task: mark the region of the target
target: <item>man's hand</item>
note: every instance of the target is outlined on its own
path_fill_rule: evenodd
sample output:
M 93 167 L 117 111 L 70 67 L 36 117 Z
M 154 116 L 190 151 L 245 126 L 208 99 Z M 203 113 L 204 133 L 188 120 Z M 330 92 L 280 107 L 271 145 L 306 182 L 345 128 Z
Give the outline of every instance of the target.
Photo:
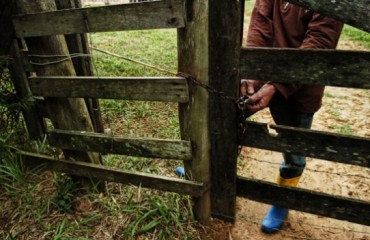
M 268 106 L 269 103 L 276 91 L 276 88 L 272 85 L 268 83 L 266 83 L 254 94 L 248 98 L 246 106 L 246 108 L 252 111 L 258 111 L 263 109 Z M 241 90 L 242 92 L 242 87 Z
M 241 96 L 249 96 L 253 95 L 256 91 L 258 89 L 262 86 L 262 83 L 259 81 L 258 80 L 242 79 L 241 82 L 240 90 Z

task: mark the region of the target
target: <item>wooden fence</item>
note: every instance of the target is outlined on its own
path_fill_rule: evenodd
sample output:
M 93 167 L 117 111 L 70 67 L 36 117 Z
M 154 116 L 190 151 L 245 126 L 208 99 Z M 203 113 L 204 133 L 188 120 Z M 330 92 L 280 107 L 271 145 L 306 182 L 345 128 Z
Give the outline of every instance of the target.
M 81 176 L 98 178 L 102 180 L 133 184 L 193 196 L 195 216 L 203 223 L 209 222 L 211 215 L 231 221 L 235 220 L 235 209 L 236 195 L 265 203 L 276 204 L 293 209 L 363 224 L 370 225 L 370 202 L 334 196 L 302 189 L 285 187 L 262 181 L 236 176 L 236 166 L 239 144 L 247 146 L 283 152 L 287 151 L 337 162 L 358 165 L 368 169 L 370 156 L 368 138 L 341 135 L 281 126 L 272 126 L 284 132 L 284 137 L 269 136 L 266 124 L 249 122 L 247 131 L 240 140 L 235 102 L 225 97 L 238 98 L 240 78 L 265 79 L 356 88 L 370 89 L 370 53 L 354 51 L 279 49 L 269 48 L 241 48 L 243 1 L 205 0 L 166 0 L 158 1 L 90 8 L 80 8 L 60 10 L 51 9 L 35 12 L 30 9 L 13 16 L 12 21 L 18 41 L 12 44 L 14 83 L 20 96 L 32 95 L 45 98 L 24 114 L 30 135 L 37 136 L 47 133 L 50 144 L 76 154 L 82 151 L 94 151 L 109 153 L 183 160 L 188 174 L 192 178 L 187 180 L 123 171 L 85 162 L 57 161 L 50 157 L 29 153 L 20 153 L 33 164 L 46 164 L 49 168 Z M 35 42 L 51 38 L 58 34 L 71 34 L 77 36 L 90 32 L 136 30 L 138 29 L 178 28 L 179 71 L 193 77 L 117 78 L 68 75 L 64 76 L 47 74 L 41 68 L 36 76 L 29 73 L 25 47 L 32 53 L 36 47 Z M 79 127 L 64 126 L 55 119 L 55 130 L 46 130 L 42 122 L 43 117 L 54 117 L 56 107 L 61 106 L 62 102 L 53 103 L 56 98 L 108 98 L 133 100 L 174 101 L 179 103 L 182 140 L 149 139 L 113 137 Z M 366 0 L 330 1 L 290 0 L 296 3 L 341 20 L 346 23 L 369 32 L 370 9 Z M 274 69 L 276 63 L 287 66 L 277 73 Z M 44 49 L 43 54 L 55 54 Z M 144 95 L 142 89 L 150 90 Z M 111 21 L 105 21 L 107 15 Z

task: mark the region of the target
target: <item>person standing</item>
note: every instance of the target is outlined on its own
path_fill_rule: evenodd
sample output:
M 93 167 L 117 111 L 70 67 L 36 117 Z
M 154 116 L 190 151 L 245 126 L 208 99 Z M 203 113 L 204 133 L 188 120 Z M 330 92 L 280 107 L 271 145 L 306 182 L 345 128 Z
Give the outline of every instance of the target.
M 256 0 L 252 14 L 247 37 L 247 47 L 303 48 L 316 49 L 335 49 L 337 45 L 343 26 L 341 22 L 283 0 Z M 245 110 L 256 112 L 264 108 L 269 107 L 272 116 L 276 124 L 310 129 L 312 124 L 314 113 L 318 111 L 321 105 L 324 89 L 324 85 L 313 85 L 284 83 L 264 81 L 250 80 L 242 79 L 240 88 L 241 94 L 249 96 Z M 306 157 L 298 155 L 283 153 L 284 161 L 280 166 L 277 183 L 282 185 L 291 186 L 296 186 L 302 174 L 306 164 Z M 261 226 L 262 231 L 269 233 L 277 232 L 282 226 L 287 216 L 289 209 L 273 205 L 263 219 Z

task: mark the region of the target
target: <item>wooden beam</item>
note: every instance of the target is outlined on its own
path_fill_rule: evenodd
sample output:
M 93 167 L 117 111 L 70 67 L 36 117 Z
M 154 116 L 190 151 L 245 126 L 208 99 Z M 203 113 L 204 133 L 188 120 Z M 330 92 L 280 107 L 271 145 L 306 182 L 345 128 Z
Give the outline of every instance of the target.
M 26 160 L 26 164 L 31 167 L 40 166 L 44 167 L 45 169 L 68 173 L 72 175 L 90 178 L 98 179 L 101 181 L 118 182 L 116 183 L 131 184 L 137 186 L 182 194 L 186 194 L 197 197 L 202 195 L 205 188 L 203 183 L 185 180 L 177 178 L 173 178 L 137 172 L 126 171 L 115 168 L 82 162 L 75 162 L 59 160 L 55 160 L 51 157 L 27 152 L 19 152 L 17 153 Z
M 266 124 L 247 121 L 247 128 L 241 140 L 241 145 L 246 146 L 275 151 L 304 155 L 311 157 L 333 161 L 348 164 L 356 165 L 366 167 L 370 167 L 370 139 L 361 137 L 330 133 L 284 126 L 273 125 L 269 127 L 275 130 L 281 134 L 277 136 L 270 135 L 267 124 Z
M 324 193 L 304 189 L 288 187 L 284 187 L 280 185 L 258 180 L 250 179 L 238 176 L 237 181 L 237 195 L 241 197 L 268 204 L 274 204 L 294 210 L 302 211 L 314 214 L 341 220 L 345 220 L 356 223 L 370 226 L 370 202 L 354 199 L 331 195 Z
M 370 52 L 358 51 L 325 50 L 311 49 L 289 49 L 267 48 L 242 48 L 240 59 L 240 78 L 292 83 L 297 82 L 307 84 L 315 84 L 354 88 L 363 88 L 370 89 Z
M 315 0 L 287 0 L 293 3 L 313 10 L 322 14 L 323 15 L 330 16 L 343 22 L 365 31 L 370 32 L 370 5 L 368 0 L 342 0 L 338 1 L 328 0 L 323 0 L 319 1 Z
M 191 149 L 191 143 L 188 141 L 159 139 L 135 138 L 116 137 L 98 133 L 94 133 L 73 131 L 54 130 L 48 132 L 48 140 L 51 145 L 57 147 L 64 149 L 96 152 L 103 153 L 109 153 L 152 158 L 189 160 L 192 158 Z
M 36 96 L 53 97 L 65 97 L 78 98 L 82 97 L 93 98 L 121 99 L 130 100 L 153 101 L 184 102 L 188 102 L 188 89 L 186 79 L 179 77 L 133 77 L 129 78 L 107 77 L 56 77 L 33 77 L 29 78 L 29 82 L 32 93 Z
M 236 99 L 239 93 L 239 57 L 242 35 L 241 7 L 243 1 L 236 1 L 214 0 L 209 2 L 209 85 L 218 92 L 222 92 L 225 94 L 210 94 L 210 101 L 209 110 L 210 117 L 211 163 L 211 195 L 212 216 L 220 218 L 232 222 L 235 220 L 236 205 L 236 191 L 235 186 L 237 166 L 238 146 L 237 136 L 238 134 L 238 121 L 234 98 Z
M 17 36 L 22 37 L 43 36 L 47 35 L 66 34 L 115 31 L 167 28 L 178 28 L 184 26 L 184 5 L 182 0 L 166 0 L 162 1 L 153 1 L 131 4 L 125 4 L 87 8 L 73 9 L 17 15 L 13 17 L 13 22 Z
M 210 147 L 209 124 L 209 96 L 207 90 L 189 80 L 189 102 L 179 104 L 179 115 L 181 134 L 182 139 L 191 141 L 194 147 L 192 161 L 188 161 L 184 162 L 185 169 L 187 177 L 210 185 L 210 156 L 209 151 Z M 191 75 L 201 82 L 207 84 L 209 80 L 208 71 L 209 73 L 208 64 L 209 60 L 208 53 L 208 8 L 209 0 L 203 0 L 195 1 L 191 0 L 185 0 L 186 10 L 186 27 L 178 29 L 178 70 Z M 193 210 L 195 218 L 203 224 L 210 224 L 211 220 L 211 204 L 210 191 L 208 188 L 201 197 L 192 199 L 194 203 Z

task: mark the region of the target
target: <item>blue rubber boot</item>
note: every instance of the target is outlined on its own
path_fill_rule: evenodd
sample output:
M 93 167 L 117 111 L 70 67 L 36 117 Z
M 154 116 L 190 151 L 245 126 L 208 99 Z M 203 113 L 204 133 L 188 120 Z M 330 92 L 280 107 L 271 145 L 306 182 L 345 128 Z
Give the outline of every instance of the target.
M 262 221 L 261 228 L 263 232 L 268 233 L 274 233 L 280 230 L 288 214 L 289 209 L 288 208 L 284 208 L 274 205 L 273 205 Z M 297 186 L 298 182 L 299 182 L 300 176 L 289 178 L 284 178 L 280 176 L 279 176 L 276 182 L 280 185 L 288 186 L 293 187 Z
M 261 228 L 263 232 L 268 233 L 274 233 L 280 230 L 288 214 L 289 209 L 285 208 L 283 208 L 273 205 L 268 212 L 262 221 Z
M 177 176 L 181 177 L 185 177 L 185 171 L 184 167 L 176 167 L 175 172 Z

